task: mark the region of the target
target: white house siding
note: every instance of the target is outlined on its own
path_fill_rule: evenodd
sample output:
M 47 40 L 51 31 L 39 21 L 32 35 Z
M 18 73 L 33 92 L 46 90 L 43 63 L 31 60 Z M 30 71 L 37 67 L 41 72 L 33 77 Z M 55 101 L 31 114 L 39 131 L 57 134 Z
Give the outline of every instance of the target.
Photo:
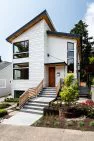
M 46 32 L 44 27 L 45 23 L 45 21 L 43 20 L 41 21 L 25 32 L 18 37 L 14 40 L 13 41 L 13 42 L 17 42 L 27 40 L 29 40 L 29 58 L 17 59 L 13 59 L 13 63 L 29 62 L 29 80 L 13 80 L 12 87 L 12 92 L 13 94 L 14 90 L 27 90 L 29 88 L 36 87 L 41 81 L 42 79 L 43 81 L 44 75 L 44 41 L 45 35 L 44 37 L 44 32 Z
M 67 66 L 56 66 L 55 69 L 55 79 L 56 77 L 55 81 L 55 85 L 57 85 L 60 79 L 64 79 L 66 75 L 66 71 L 65 67 Z M 58 75 L 59 72 L 60 75 Z
M 9 65 L 0 71 L 0 79 L 4 80 L 6 84 L 5 87 L 6 88 L 0 88 L 0 97 L 3 96 L 5 96 L 11 93 L 11 87 L 12 73 L 12 64 Z
M 46 59 L 47 60 L 48 46 L 48 39 L 47 30 L 51 30 L 50 29 L 46 22 L 44 20 L 44 64 Z M 48 66 L 44 65 L 44 87 L 47 86 L 48 86 Z
M 59 37 L 48 36 L 48 53 L 52 56 L 47 57 L 47 60 L 46 58 L 45 63 L 51 63 L 62 62 L 66 62 L 67 64 L 67 42 L 71 42 L 74 43 L 74 74 L 76 79 L 77 75 L 77 50 L 76 52 L 77 48 L 77 41 L 73 39 L 71 39 Z M 65 72 L 67 75 L 67 69 L 66 67 L 66 72 Z

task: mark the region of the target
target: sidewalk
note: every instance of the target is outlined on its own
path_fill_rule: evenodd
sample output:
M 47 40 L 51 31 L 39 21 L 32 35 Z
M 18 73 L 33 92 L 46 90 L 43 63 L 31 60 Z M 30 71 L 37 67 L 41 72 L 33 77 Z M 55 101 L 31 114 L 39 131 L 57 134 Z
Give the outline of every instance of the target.
M 54 128 L 43 128 L 39 127 L 25 126 L 17 126 L 1 125 L 0 123 L 0 141 L 94 141 L 94 132 L 87 132 L 75 130 L 60 129 Z

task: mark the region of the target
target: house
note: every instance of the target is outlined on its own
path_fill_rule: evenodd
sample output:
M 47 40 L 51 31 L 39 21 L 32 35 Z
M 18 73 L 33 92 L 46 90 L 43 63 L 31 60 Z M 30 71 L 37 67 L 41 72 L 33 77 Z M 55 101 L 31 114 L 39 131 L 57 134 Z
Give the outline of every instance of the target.
M 15 97 L 19 97 L 22 93 L 30 88 L 34 88 L 38 86 L 42 80 L 43 83 L 43 87 L 56 87 L 61 78 L 64 79 L 64 78 L 67 74 L 68 73 L 74 73 L 75 78 L 79 80 L 80 73 L 78 70 L 78 66 L 80 63 L 80 37 L 77 35 L 66 33 L 61 32 L 57 32 L 46 10 L 45 10 L 29 22 L 7 38 L 8 39 L 6 40 L 12 44 L 13 52 L 13 59 L 12 63 L 13 67 L 13 71 L 12 90 L 12 95 Z
M 0 63 L 0 97 L 9 95 L 10 93 L 11 95 L 11 87 L 12 73 L 12 63 L 11 62 L 3 61 L 1 62 Z

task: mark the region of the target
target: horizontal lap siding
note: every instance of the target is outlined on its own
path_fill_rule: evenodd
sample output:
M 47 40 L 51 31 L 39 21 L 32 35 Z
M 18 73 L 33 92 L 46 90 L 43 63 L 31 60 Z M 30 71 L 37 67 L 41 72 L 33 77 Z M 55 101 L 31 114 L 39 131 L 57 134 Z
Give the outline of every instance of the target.
M 33 27 L 27 31 L 25 32 L 14 40 L 13 42 L 17 42 L 27 40 L 29 40 L 29 58 L 18 59 L 14 59 L 13 62 L 14 63 L 29 62 L 29 80 L 13 80 L 12 89 L 12 91 L 17 89 L 20 90 L 20 89 L 27 90 L 29 88 L 36 87 L 44 77 L 44 31 L 45 33 L 44 28 L 44 20 L 42 20 Z

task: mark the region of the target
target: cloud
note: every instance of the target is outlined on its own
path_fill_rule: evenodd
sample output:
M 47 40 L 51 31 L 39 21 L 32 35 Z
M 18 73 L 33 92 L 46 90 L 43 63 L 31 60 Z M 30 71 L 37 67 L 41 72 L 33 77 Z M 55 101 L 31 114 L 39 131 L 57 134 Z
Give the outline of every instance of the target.
M 93 36 L 94 39 L 94 1 L 93 3 L 89 3 L 87 6 L 86 14 L 85 15 L 84 20 L 87 24 L 88 26 L 89 36 Z

